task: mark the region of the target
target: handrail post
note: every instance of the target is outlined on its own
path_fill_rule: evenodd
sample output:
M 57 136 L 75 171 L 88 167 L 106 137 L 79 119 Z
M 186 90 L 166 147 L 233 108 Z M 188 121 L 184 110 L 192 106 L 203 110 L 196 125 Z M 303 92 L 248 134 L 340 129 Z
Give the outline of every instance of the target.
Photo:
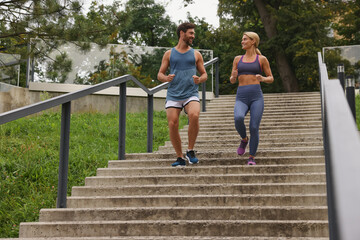
M 206 82 L 203 82 L 202 85 L 202 112 L 206 112 Z
M 351 75 L 347 76 L 346 77 L 346 98 L 353 116 L 354 118 L 355 123 L 356 121 L 356 115 L 355 92 L 355 80 L 353 76 Z
M 218 98 L 219 96 L 219 61 L 217 61 L 215 65 L 215 98 Z
M 337 69 L 338 77 L 341 85 L 344 91 L 345 89 L 345 77 L 344 64 L 338 64 Z
M 118 159 L 120 160 L 124 160 L 125 158 L 125 147 L 126 127 L 126 82 L 124 82 L 120 84 L 119 95 L 119 133 L 118 152 Z
M 30 60 L 31 62 L 30 51 L 31 51 L 30 40 L 27 45 L 27 53 L 28 55 L 26 65 L 26 86 L 24 87 L 29 88 L 30 76 Z
M 61 128 L 60 149 L 59 172 L 58 183 L 57 204 L 57 208 L 66 208 L 67 185 L 68 179 L 68 170 L 69 148 L 70 125 L 71 111 L 71 101 L 66 103 L 62 104 Z
M 147 152 L 150 153 L 153 151 L 153 96 L 152 94 L 148 94 L 148 107 L 147 111 L 148 116 L 147 121 Z

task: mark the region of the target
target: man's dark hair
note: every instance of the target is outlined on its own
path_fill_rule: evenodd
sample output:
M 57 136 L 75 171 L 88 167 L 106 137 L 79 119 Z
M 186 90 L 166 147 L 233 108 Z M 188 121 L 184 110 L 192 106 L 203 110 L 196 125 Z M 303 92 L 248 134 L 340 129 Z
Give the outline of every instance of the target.
M 177 29 L 178 40 L 180 37 L 180 31 L 183 31 L 185 34 L 187 30 L 190 29 L 195 29 L 196 25 L 192 23 L 186 22 L 181 24 L 180 24 Z

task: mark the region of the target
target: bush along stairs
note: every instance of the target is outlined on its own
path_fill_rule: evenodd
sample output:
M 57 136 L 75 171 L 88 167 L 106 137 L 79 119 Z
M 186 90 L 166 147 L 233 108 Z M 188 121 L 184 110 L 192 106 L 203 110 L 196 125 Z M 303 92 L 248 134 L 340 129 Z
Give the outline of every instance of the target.
M 247 166 L 248 152 L 243 156 L 238 156 L 236 151 L 241 139 L 234 128 L 233 111 L 235 96 L 221 96 L 207 104 L 207 112 L 200 115 L 200 130 L 195 148 L 199 159 L 199 164 L 182 167 L 170 167 L 176 158 L 171 143 L 167 142 L 155 153 L 126 154 L 126 160 L 110 160 L 107 168 L 99 168 L 95 176 L 86 178 L 84 186 L 73 187 L 72 192 L 67 201 L 68 209 L 41 209 L 39 222 L 21 223 L 19 238 L 48 239 L 285 239 L 328 239 L 328 225 L 325 169 L 322 136 L 320 96 L 318 92 L 310 93 L 264 94 L 265 108 L 260 128 L 260 139 L 255 166 Z M 187 145 L 187 126 L 180 131 L 185 152 Z M 248 126 L 250 112 L 245 121 Z

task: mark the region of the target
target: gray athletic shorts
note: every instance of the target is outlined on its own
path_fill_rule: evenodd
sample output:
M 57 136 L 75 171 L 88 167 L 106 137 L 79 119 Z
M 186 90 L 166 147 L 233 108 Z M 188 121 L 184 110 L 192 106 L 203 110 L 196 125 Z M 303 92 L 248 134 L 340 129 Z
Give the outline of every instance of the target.
M 195 96 L 193 96 L 189 98 L 181 101 L 176 101 L 170 100 L 166 101 L 165 105 L 165 109 L 170 108 L 175 108 L 182 109 L 190 102 L 195 101 L 200 102 L 199 98 Z

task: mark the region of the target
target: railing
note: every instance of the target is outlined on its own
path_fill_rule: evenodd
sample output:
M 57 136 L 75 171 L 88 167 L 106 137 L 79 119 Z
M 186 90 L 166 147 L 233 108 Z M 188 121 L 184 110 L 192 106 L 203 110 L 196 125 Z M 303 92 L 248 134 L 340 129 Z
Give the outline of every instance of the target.
M 329 80 L 326 66 L 323 62 L 320 51 L 318 55 L 320 79 L 322 111 L 323 131 L 323 138 L 325 154 L 327 190 L 329 228 L 330 239 L 338 240 L 339 239 L 343 240 L 360 239 L 360 173 L 360 137 L 342 88 L 339 80 Z
M 147 138 L 147 152 L 152 152 L 153 144 L 153 95 L 163 89 L 167 88 L 168 83 L 163 83 L 151 89 L 149 89 L 131 75 L 126 75 L 89 87 L 85 89 L 55 97 L 48 100 L 10 111 L 0 114 L 0 125 L 32 114 L 40 112 L 59 105 L 62 105 L 60 145 L 59 173 L 57 203 L 57 208 L 66 208 L 67 185 L 69 148 L 71 102 L 72 101 L 110 87 L 120 85 L 119 94 L 119 128 L 118 159 L 120 160 L 125 159 L 126 105 L 126 81 L 132 81 L 148 94 L 148 101 Z M 203 64 L 206 67 L 216 64 L 215 81 L 215 97 L 218 97 L 219 93 L 219 58 L 215 58 Z M 206 111 L 206 81 L 202 85 L 202 111 Z

